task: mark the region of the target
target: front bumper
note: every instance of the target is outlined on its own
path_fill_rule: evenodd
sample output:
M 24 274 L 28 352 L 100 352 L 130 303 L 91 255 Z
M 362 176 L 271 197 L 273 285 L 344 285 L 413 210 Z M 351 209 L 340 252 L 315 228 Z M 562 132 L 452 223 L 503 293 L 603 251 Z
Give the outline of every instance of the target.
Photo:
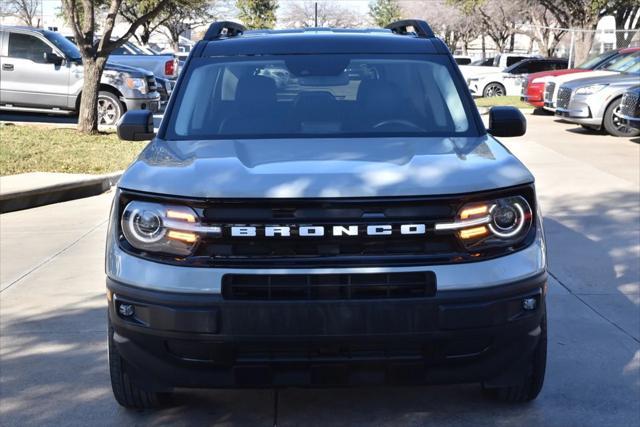
M 521 95 L 521 100 L 528 103 L 533 106 L 538 108 L 544 106 L 543 95 L 543 91 L 544 87 L 538 84 L 529 84 L 526 88 L 526 92 Z
M 621 122 L 628 127 L 636 129 L 640 129 L 640 117 L 636 117 L 624 115 L 620 115 Z
M 562 108 L 556 105 L 555 114 L 570 122 L 580 124 L 601 127 L 603 118 L 596 112 L 599 111 L 599 106 L 593 105 L 594 99 L 598 102 L 595 95 L 576 95 L 574 94 L 566 107 Z
M 126 104 L 127 111 L 134 110 L 148 110 L 154 113 L 159 112 L 161 99 L 159 92 L 151 92 L 148 97 L 142 98 L 123 98 L 122 101 Z
M 546 272 L 527 279 L 496 287 L 461 291 L 437 291 L 434 297 L 372 300 L 262 301 L 226 301 L 218 294 L 203 295 L 151 291 L 130 286 L 108 279 L 109 316 L 114 332 L 114 344 L 129 366 L 129 374 L 140 386 L 154 390 L 169 390 L 175 387 L 202 388 L 297 386 L 341 386 L 365 384 L 411 384 L 484 382 L 489 386 L 514 384 L 526 372 L 527 364 L 539 338 L 540 326 L 545 312 Z M 133 305 L 136 314 L 124 318 L 117 310 L 122 303 Z M 522 300 L 533 297 L 538 303 L 534 310 L 524 310 Z

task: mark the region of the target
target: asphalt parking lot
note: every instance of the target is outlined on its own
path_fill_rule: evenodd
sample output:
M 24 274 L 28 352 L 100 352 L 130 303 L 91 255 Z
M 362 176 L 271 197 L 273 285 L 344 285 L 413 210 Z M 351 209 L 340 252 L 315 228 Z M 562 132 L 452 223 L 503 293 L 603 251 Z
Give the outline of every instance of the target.
M 640 140 L 619 139 L 599 134 L 589 134 L 574 125 L 557 122 L 552 117 L 530 116 L 527 136 L 503 141 L 534 173 L 545 220 L 551 278 L 549 301 L 549 360 L 545 387 L 536 402 L 516 407 L 485 400 L 476 385 L 409 388 L 372 388 L 311 390 L 286 389 L 279 393 L 278 425 L 398 426 L 411 425 L 517 426 L 530 425 L 559 426 L 631 426 L 640 423 Z M 112 398 L 107 367 L 103 253 L 111 192 L 100 196 L 0 215 L 0 399 L 0 424 L 10 426 L 43 425 L 235 425 L 271 426 L 274 418 L 274 393 L 270 390 L 226 391 L 179 391 L 171 408 L 156 412 L 136 413 L 121 409 Z

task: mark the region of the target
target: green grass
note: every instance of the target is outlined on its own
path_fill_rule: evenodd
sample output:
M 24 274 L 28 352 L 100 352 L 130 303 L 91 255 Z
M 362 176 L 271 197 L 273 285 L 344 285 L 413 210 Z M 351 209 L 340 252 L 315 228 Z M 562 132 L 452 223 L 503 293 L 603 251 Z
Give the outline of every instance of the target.
M 513 106 L 519 108 L 533 108 L 531 105 L 523 101 L 521 101 L 519 96 L 503 96 L 499 97 L 477 98 L 475 100 L 477 107 L 507 106 Z
M 27 126 L 5 125 L 0 124 L 0 175 L 9 175 L 28 172 L 55 172 L 101 174 L 117 171 L 125 168 L 138 154 L 147 142 L 130 142 L 120 141 L 114 133 L 103 133 L 96 135 L 84 135 L 79 133 L 74 129 L 63 129 L 41 126 Z

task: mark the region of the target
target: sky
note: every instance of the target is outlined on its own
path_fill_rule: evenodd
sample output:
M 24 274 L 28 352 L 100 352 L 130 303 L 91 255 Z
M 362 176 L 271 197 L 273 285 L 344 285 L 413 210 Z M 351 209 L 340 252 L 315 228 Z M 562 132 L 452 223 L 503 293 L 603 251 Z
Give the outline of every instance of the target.
M 368 13 L 369 0 L 334 0 L 334 2 L 342 5 L 347 8 L 352 9 L 356 12 L 364 14 Z M 43 11 L 45 16 L 56 16 L 61 5 L 61 0 L 41 0 L 43 5 Z M 295 2 L 299 0 L 279 0 L 280 6 L 283 9 L 287 7 L 287 3 Z

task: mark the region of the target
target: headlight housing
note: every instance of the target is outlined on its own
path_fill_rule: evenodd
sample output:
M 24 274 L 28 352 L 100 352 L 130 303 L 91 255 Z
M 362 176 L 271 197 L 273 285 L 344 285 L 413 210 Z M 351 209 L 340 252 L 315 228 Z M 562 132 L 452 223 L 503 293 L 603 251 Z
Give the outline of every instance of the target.
M 437 232 L 455 232 L 463 245 L 468 250 L 492 247 L 512 246 L 522 241 L 527 235 L 533 223 L 533 212 L 527 200 L 521 196 L 511 196 L 483 202 L 475 202 L 464 205 L 458 213 L 454 222 L 436 224 L 435 228 Z
M 609 85 L 605 84 L 594 84 L 592 85 L 586 86 L 578 88 L 575 93 L 578 95 L 591 95 L 600 91 Z
M 172 205 L 139 201 L 132 201 L 127 204 L 122 213 L 120 225 L 124 238 L 132 247 L 141 251 L 183 256 L 191 256 L 203 235 L 220 233 L 220 227 L 207 227 L 200 224 L 199 219 L 194 210 L 186 206 Z
M 128 77 L 124 80 L 128 88 L 133 90 L 137 90 L 143 94 L 146 94 L 148 91 L 148 89 L 146 81 L 144 78 Z

